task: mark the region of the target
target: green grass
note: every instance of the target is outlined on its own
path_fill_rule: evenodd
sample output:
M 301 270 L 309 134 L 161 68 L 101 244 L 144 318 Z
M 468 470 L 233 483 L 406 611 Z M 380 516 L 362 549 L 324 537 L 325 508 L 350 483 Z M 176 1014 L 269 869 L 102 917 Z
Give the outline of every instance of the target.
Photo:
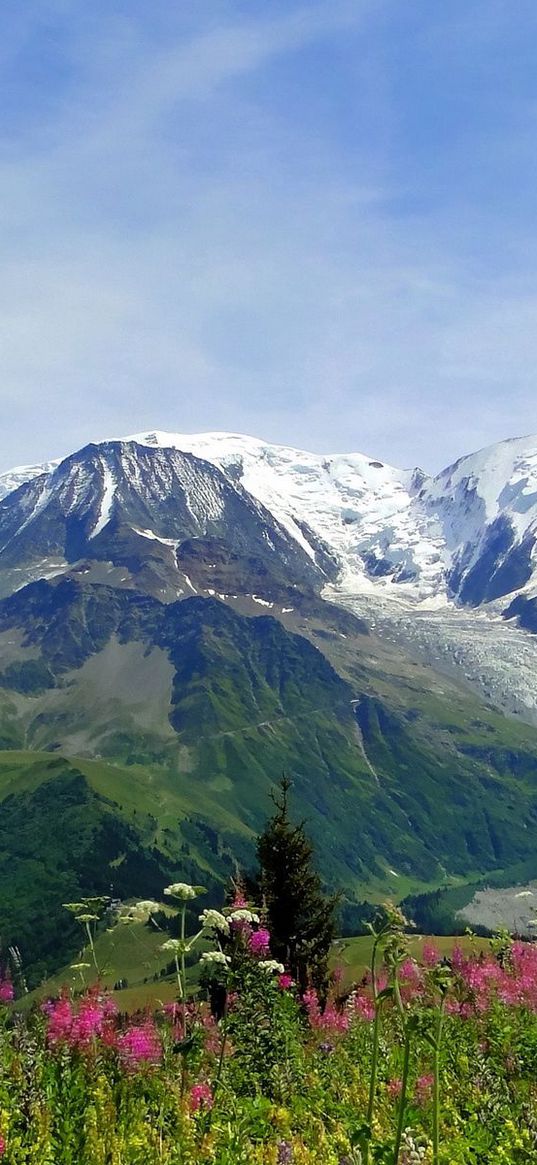
M 372 950 L 373 939 L 370 935 L 338 940 L 334 943 L 333 965 L 341 968 L 343 986 L 348 987 L 352 984 L 360 981 L 369 969 Z M 443 956 L 449 956 L 456 945 L 461 947 L 467 953 L 485 951 L 490 945 L 489 940 L 467 936 L 458 937 L 450 936 L 430 936 L 416 935 L 409 938 L 409 952 L 415 959 L 420 959 L 424 941 L 432 941 L 439 949 Z

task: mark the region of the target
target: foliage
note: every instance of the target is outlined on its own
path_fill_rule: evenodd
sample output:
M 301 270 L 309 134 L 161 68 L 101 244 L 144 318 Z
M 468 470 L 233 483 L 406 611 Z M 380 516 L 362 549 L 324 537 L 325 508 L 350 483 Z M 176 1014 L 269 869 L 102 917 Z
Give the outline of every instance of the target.
M 407 954 L 404 917 L 388 903 L 371 925 L 374 951 L 369 979 L 349 994 L 333 990 L 324 1007 L 312 988 L 303 994 L 270 955 L 272 938 L 263 920 L 239 895 L 225 912 L 202 910 L 198 935 L 186 937 L 185 907 L 201 889 L 181 883 L 167 887 L 186 943 L 192 951 L 200 933 L 206 936 L 202 960 L 220 967 L 228 1003 L 218 1022 L 202 999 L 181 999 L 153 1014 L 120 1015 L 110 997 L 97 986 L 78 995 L 62 993 L 25 1017 L 13 1010 L 11 981 L 0 978 L 0 1157 L 11 1165 L 272 1165 L 374 1165 L 525 1165 L 537 1155 L 537 946 L 500 935 L 487 952 L 465 953 L 456 945 L 446 961 L 433 941 L 425 942 L 420 963 Z M 148 900 L 129 908 L 130 925 L 140 924 L 159 904 Z M 87 919 L 87 903 L 72 903 L 75 916 Z
M 289 818 L 288 799 L 291 782 L 284 776 L 279 784 L 280 796 L 273 794 L 276 812 L 267 824 L 257 843 L 257 852 L 260 869 L 260 893 L 267 912 L 273 954 L 288 967 L 302 992 L 312 984 L 324 997 L 328 983 L 328 965 L 330 949 L 335 936 L 335 914 L 338 897 L 329 897 L 323 892 L 321 881 L 313 865 L 313 847 L 306 835 L 303 824 L 294 825 Z

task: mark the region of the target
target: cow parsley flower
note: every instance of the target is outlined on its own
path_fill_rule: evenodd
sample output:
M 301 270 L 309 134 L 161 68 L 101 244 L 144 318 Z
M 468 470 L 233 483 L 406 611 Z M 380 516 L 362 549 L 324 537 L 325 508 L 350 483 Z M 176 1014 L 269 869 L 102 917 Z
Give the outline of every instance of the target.
M 259 916 L 248 909 L 240 908 L 231 912 L 229 916 L 229 922 L 236 923 L 259 924 Z
M 157 902 L 152 900 L 142 900 L 133 904 L 122 907 L 118 914 L 118 921 L 126 923 L 144 923 L 148 921 L 151 916 L 162 909 L 161 905 Z
M 229 923 L 222 913 L 214 909 L 205 909 L 199 917 L 199 920 L 205 929 L 216 929 L 228 937 L 230 933 Z
M 188 948 L 188 943 L 184 940 L 171 938 L 167 940 L 161 945 L 160 949 L 164 951 L 169 951 L 176 955 L 180 955 L 185 954 Z
M 179 882 L 170 885 L 163 890 L 166 896 L 174 897 L 182 901 L 192 900 L 206 892 L 201 886 L 193 886 L 189 884 Z
M 284 965 L 276 960 L 261 960 L 257 965 L 263 970 L 268 973 L 276 973 L 281 976 L 285 970 Z
M 211 965 L 212 964 L 226 966 L 230 963 L 229 957 L 218 951 L 213 951 L 209 952 L 205 952 L 201 955 L 200 962 Z

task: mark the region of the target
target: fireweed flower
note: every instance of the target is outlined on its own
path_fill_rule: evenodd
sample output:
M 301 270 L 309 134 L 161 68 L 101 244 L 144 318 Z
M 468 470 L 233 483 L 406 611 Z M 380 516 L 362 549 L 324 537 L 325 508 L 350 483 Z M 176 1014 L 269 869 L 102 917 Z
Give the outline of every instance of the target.
M 349 1015 L 347 1011 L 338 1010 L 330 1001 L 322 1011 L 317 994 L 314 989 L 308 989 L 303 996 L 303 1000 L 306 1010 L 310 1027 L 333 1036 L 348 1031 L 350 1024 Z
M 270 935 L 269 931 L 261 927 L 258 931 L 252 933 L 249 938 L 249 946 L 251 953 L 257 956 L 270 954 Z
M 4 1155 L 6 1151 L 7 1146 L 4 1137 L 0 1135 L 0 1156 Z
M 190 1091 L 189 1098 L 189 1105 L 192 1112 L 197 1112 L 201 1108 L 210 1109 L 213 1104 L 213 1094 L 211 1088 L 208 1084 L 202 1082 L 193 1086 Z
M 441 960 L 441 953 L 435 944 L 429 941 L 425 941 L 422 950 L 422 961 L 425 966 L 432 967 L 438 964 Z
M 89 1044 L 93 1038 L 102 1036 L 107 1017 L 100 1002 L 89 999 L 81 1004 L 78 1014 L 74 1017 L 68 1037 L 68 1042 L 72 1045 L 82 1047 Z
M 47 1039 L 50 1044 L 55 1044 L 62 1041 L 67 1040 L 70 1034 L 74 1017 L 73 1010 L 71 1002 L 64 996 L 55 1001 L 49 1001 L 42 1006 L 42 1011 L 47 1017 Z
M 284 972 L 284 973 L 279 975 L 278 981 L 278 985 L 281 990 L 287 990 L 291 988 L 294 984 L 294 980 L 290 974 Z
M 12 982 L 8 979 L 0 980 L 0 1003 L 7 1003 L 12 1001 L 14 997 L 14 990 Z
M 132 1026 L 120 1035 L 118 1042 L 118 1049 L 120 1057 L 128 1067 L 133 1068 L 146 1064 L 159 1064 L 162 1054 L 162 1049 L 156 1028 L 152 1021 L 148 1020 L 142 1026 Z
M 426 1103 L 429 1099 L 431 1095 L 434 1082 L 434 1076 L 431 1074 L 427 1074 L 419 1077 L 416 1082 L 416 1097 L 419 1103 L 422 1104 Z
M 350 1009 L 354 1012 L 354 1015 L 368 1022 L 373 1022 L 375 1015 L 375 1006 L 372 998 L 364 994 L 355 993 L 349 1000 Z

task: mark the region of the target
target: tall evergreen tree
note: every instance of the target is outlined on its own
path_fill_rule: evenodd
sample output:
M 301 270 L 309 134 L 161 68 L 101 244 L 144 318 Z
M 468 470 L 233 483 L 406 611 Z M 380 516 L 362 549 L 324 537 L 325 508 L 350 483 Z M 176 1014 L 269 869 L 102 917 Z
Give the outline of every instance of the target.
M 288 800 L 291 781 L 284 776 L 279 784 L 279 792 L 271 794 L 277 810 L 256 842 L 260 872 L 260 886 L 271 936 L 271 951 L 274 957 L 285 964 L 295 979 L 301 991 L 313 985 L 323 998 L 326 993 L 329 976 L 328 966 L 330 947 L 335 935 L 335 917 L 338 897 L 326 895 L 313 863 L 313 847 L 304 830 L 304 822 L 294 825 L 289 818 Z

